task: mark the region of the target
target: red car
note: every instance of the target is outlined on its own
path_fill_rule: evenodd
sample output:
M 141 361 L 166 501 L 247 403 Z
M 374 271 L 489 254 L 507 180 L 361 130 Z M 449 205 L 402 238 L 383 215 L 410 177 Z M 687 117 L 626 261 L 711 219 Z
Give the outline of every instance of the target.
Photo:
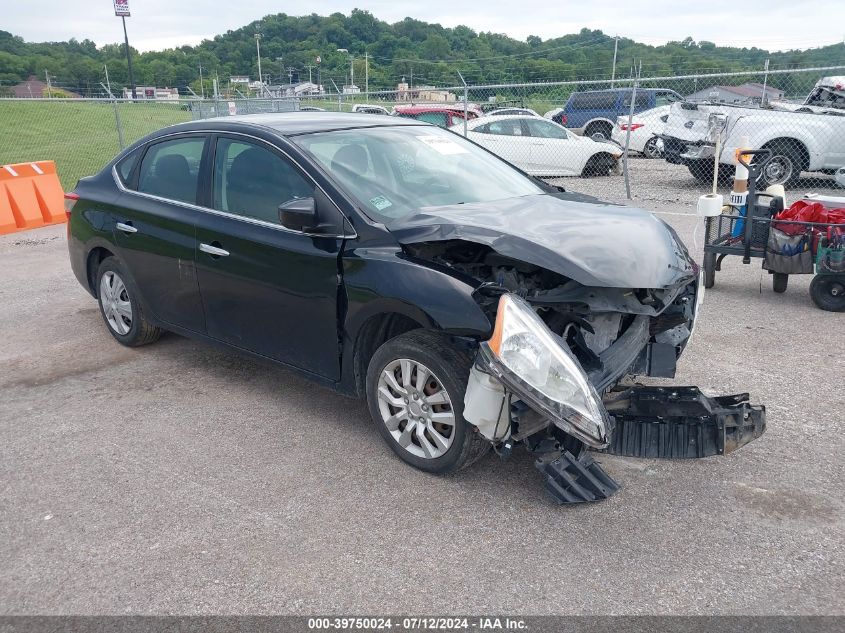
M 394 114 L 401 117 L 407 118 L 411 118 L 425 122 L 434 124 L 440 127 L 447 128 L 460 123 L 464 121 L 464 110 L 462 105 L 449 106 L 435 105 L 403 105 L 394 107 Z M 468 108 L 466 113 L 469 121 L 478 117 L 479 115 L 474 108 Z

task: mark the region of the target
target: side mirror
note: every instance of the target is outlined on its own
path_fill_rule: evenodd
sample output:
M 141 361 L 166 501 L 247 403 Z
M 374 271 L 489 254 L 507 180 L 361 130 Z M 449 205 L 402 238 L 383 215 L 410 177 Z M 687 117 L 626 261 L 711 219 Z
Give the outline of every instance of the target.
M 313 197 L 306 197 L 302 198 L 296 198 L 279 205 L 278 209 L 280 225 L 293 230 L 304 231 L 314 227 L 317 223 L 317 217 L 316 204 Z

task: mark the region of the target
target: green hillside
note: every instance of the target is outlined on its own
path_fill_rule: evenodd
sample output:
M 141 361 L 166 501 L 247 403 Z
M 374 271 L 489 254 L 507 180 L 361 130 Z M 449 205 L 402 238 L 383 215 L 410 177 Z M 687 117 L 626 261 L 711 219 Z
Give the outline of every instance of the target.
M 379 20 L 368 12 L 355 9 L 349 16 L 337 13 L 324 17 L 315 14 L 297 17 L 277 13 L 193 46 L 135 55 L 135 78 L 138 85 L 176 86 L 183 92 L 188 85 L 200 93 L 198 77 L 200 64 L 206 79 L 205 91 L 210 91 L 210 77 L 216 72 L 223 82 L 231 75 L 257 75 L 254 33 L 261 31 L 262 71 L 277 82 L 287 67 L 294 67 L 300 79 L 308 79 L 308 64 L 316 81 L 316 57 L 321 56 L 320 70 L 325 84 L 330 76 L 340 85 L 349 71 L 349 58 L 335 49 L 346 48 L 356 56 L 356 80 L 364 74 L 363 53 L 370 55 L 370 89 L 391 89 L 403 75 L 418 84 L 457 85 L 459 71 L 472 83 L 610 78 L 614 38 L 599 31 L 584 29 L 579 33 L 546 40 L 531 35 L 523 42 L 501 34 L 477 32 L 466 26 L 451 28 L 407 18 L 392 25 Z M 768 56 L 773 69 L 799 66 L 845 64 L 845 46 L 839 44 L 810 50 L 770 53 L 762 49 L 719 47 L 706 41 L 696 42 L 689 38 L 659 46 L 650 46 L 622 38 L 619 42 L 618 75 L 628 76 L 633 60 L 642 60 L 644 76 L 759 70 Z M 0 87 L 7 87 L 32 75 L 43 77 L 46 70 L 58 86 L 84 94 L 96 93 L 103 78 L 103 65 L 107 63 L 113 85 L 127 85 L 128 77 L 123 46 L 115 44 L 97 47 L 91 40 L 41 43 L 29 42 L 0 30 Z

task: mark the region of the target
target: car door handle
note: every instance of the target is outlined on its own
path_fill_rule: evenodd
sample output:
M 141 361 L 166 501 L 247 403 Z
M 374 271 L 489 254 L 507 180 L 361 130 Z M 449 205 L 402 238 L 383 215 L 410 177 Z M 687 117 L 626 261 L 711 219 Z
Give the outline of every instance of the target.
M 229 252 L 221 248 L 205 243 L 200 243 L 199 250 L 215 257 L 224 257 L 229 255 Z
M 128 234 L 137 233 L 138 229 L 130 224 L 125 223 L 121 222 L 116 222 L 116 228 L 121 231 Z

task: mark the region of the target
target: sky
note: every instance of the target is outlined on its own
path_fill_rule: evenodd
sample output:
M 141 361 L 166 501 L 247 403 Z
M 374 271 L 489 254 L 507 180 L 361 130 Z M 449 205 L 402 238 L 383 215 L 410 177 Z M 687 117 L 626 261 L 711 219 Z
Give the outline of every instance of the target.
M 529 34 L 548 39 L 590 28 L 654 45 L 691 36 L 695 41 L 706 40 L 721 45 L 756 47 L 771 50 L 802 49 L 843 42 L 845 35 L 845 1 L 841 0 L 672 0 L 647 0 L 620 2 L 593 0 L 587 3 L 523 0 L 519 5 L 518 15 L 514 15 L 514 3 L 509 0 L 489 0 L 463 3 L 452 0 L 372 0 L 365 5 L 357 1 L 327 0 L 312 5 L 274 0 L 129 0 L 132 16 L 126 21 L 131 45 L 142 52 L 196 43 L 270 14 L 287 13 L 291 15 L 348 13 L 355 7 L 367 10 L 388 23 L 410 17 L 451 27 L 463 24 L 475 30 L 503 33 L 523 41 Z M 45 3 L 4 0 L 0 28 L 31 41 L 60 41 L 72 38 L 91 39 L 99 45 L 122 41 L 121 21 L 114 16 L 112 0 L 67 0 Z

